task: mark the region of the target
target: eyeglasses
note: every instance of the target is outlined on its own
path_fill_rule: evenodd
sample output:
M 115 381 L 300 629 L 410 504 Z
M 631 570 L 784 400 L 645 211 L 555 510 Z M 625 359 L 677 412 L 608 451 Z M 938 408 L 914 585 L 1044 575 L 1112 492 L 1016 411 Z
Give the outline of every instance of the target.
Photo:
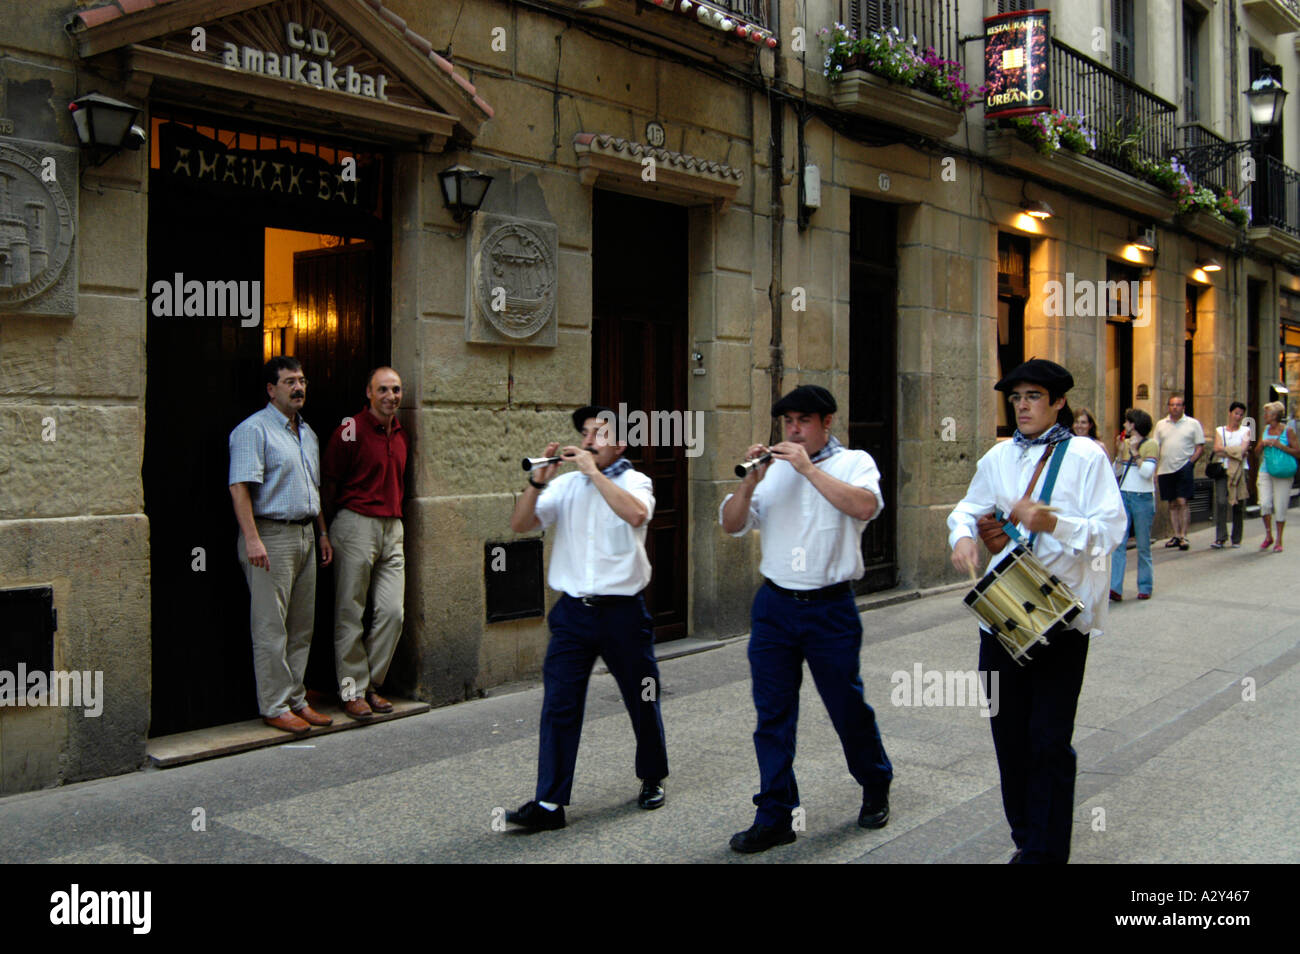
M 1013 393 L 1008 395 L 1007 401 L 1014 406 L 1024 403 L 1035 403 L 1040 401 L 1047 396 L 1045 392 L 1029 391 L 1022 394 Z

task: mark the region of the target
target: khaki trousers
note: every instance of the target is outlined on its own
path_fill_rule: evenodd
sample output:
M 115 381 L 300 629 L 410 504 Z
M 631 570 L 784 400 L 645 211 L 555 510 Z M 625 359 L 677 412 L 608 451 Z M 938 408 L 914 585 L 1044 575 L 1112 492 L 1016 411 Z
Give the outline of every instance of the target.
M 335 657 L 341 697 L 345 700 L 363 697 L 366 690 L 383 685 L 402 629 L 404 614 L 404 571 L 403 526 L 400 518 L 380 518 L 364 516 L 347 509 L 340 509 L 330 527 L 330 539 L 333 547 L 336 584 L 335 613 Z M 372 599 L 372 617 L 369 635 L 363 633 L 362 621 L 368 596 Z
M 246 544 L 241 532 L 237 544 L 237 554 L 250 590 L 250 623 L 259 708 L 264 717 L 273 718 L 305 705 L 305 691 L 303 683 L 314 625 L 316 577 L 316 556 L 314 523 L 301 526 L 280 524 L 260 519 L 256 522 L 258 533 L 267 551 L 270 567 L 269 572 L 248 563 Z

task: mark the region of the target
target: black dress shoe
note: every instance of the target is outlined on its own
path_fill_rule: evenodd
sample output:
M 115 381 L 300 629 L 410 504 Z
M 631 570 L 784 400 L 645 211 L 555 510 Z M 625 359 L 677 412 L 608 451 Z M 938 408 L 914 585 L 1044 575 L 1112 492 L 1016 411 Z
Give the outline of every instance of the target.
M 885 827 L 889 819 L 890 811 L 888 797 L 888 788 L 885 793 L 875 799 L 871 799 L 864 790 L 864 797 L 857 824 L 864 829 L 879 829 Z
M 547 810 L 535 801 L 529 801 L 515 811 L 507 811 L 506 816 L 506 821 L 511 824 L 518 825 L 531 830 L 557 830 L 566 827 L 563 805 L 553 811 Z
M 788 823 L 784 825 L 766 825 L 755 823 L 750 829 L 734 834 L 730 840 L 731 849 L 740 853 L 756 853 L 765 851 L 774 846 L 793 843 L 797 836 Z
M 665 801 L 665 793 L 661 780 L 643 780 L 637 802 L 639 807 L 646 810 L 653 810 L 662 807 Z

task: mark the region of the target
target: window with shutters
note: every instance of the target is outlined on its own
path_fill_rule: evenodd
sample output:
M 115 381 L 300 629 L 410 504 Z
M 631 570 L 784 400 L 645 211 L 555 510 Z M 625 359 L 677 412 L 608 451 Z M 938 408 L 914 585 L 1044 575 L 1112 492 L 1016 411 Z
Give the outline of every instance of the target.
M 996 13 L 1000 14 L 1004 13 L 1025 11 L 1029 10 L 1043 8 L 1048 4 L 1044 1 L 1036 3 L 1031 0 L 997 0 L 996 5 Z
M 907 43 L 915 36 L 917 50 L 922 53 L 930 46 L 944 59 L 957 60 L 960 55 L 957 39 L 957 0 L 841 0 L 840 8 L 845 17 L 844 22 L 860 36 L 897 29 Z
M 859 37 L 871 32 L 883 32 L 898 24 L 900 19 L 897 8 L 899 4 L 893 0 L 848 0 L 849 14 L 848 23 L 857 27 Z
M 1183 19 L 1183 105 L 1185 122 L 1194 122 L 1200 120 L 1200 106 L 1198 96 L 1198 89 L 1200 81 L 1200 52 L 1201 30 L 1203 19 L 1193 8 L 1185 5 Z
M 1134 52 L 1136 47 L 1134 5 L 1133 0 L 1112 0 L 1112 49 L 1113 57 L 1112 68 L 1127 78 L 1135 79 Z

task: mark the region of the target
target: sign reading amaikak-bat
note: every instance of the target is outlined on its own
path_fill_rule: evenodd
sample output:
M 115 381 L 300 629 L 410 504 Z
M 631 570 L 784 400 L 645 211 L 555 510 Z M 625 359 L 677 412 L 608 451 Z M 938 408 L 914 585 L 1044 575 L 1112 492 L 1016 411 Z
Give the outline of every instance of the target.
M 171 121 L 159 128 L 159 171 L 175 184 L 219 195 L 249 195 L 284 206 L 328 208 L 350 213 L 377 213 L 380 176 L 375 169 L 366 165 L 372 157 L 346 158 L 338 163 L 330 163 L 308 152 L 296 152 L 287 148 L 267 149 L 241 149 L 227 146 L 186 126 Z

